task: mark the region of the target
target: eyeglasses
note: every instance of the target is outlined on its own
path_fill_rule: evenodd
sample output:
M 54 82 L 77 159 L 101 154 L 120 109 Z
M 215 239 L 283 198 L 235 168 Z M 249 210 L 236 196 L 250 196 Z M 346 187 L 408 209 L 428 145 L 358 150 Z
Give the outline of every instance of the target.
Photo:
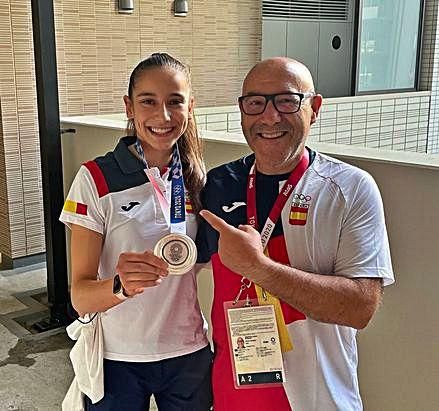
M 279 113 L 290 114 L 295 113 L 299 111 L 303 100 L 316 95 L 312 92 L 302 93 L 292 92 L 288 93 L 265 95 L 247 95 L 239 97 L 238 100 L 240 108 L 245 115 L 256 115 L 261 114 L 264 112 L 269 101 L 272 101 L 275 108 Z

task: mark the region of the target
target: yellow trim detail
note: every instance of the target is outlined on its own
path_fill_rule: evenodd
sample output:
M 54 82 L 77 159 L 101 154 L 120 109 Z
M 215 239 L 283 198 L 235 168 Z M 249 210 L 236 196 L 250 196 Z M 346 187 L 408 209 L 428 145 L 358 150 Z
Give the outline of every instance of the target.
M 63 209 L 65 211 L 76 213 L 76 211 L 77 203 L 73 201 L 69 200 L 66 200 L 64 204 Z

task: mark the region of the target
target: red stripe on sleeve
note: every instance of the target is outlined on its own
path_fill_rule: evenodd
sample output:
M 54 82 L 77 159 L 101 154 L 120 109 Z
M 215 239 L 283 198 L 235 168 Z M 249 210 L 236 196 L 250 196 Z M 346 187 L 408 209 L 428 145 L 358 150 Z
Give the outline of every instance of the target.
M 89 171 L 95 183 L 99 196 L 100 197 L 101 197 L 109 193 L 108 185 L 107 184 L 104 176 L 101 170 L 95 161 L 89 161 L 85 163 L 84 164 L 84 165 Z
M 87 204 L 77 203 L 76 208 L 76 213 L 82 215 L 87 215 Z

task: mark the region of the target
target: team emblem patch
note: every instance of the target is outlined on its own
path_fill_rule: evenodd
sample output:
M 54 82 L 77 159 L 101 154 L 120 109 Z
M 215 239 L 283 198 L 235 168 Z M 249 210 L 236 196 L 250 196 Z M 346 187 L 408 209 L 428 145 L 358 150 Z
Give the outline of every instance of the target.
M 308 195 L 296 193 L 293 196 L 293 201 L 291 205 L 291 208 L 289 217 L 289 221 L 290 225 L 298 225 L 303 226 L 307 223 L 307 218 L 310 205 L 311 197 Z
M 69 212 L 81 215 L 87 215 L 87 206 L 88 205 L 77 202 L 70 200 L 66 200 L 63 207 L 63 210 Z

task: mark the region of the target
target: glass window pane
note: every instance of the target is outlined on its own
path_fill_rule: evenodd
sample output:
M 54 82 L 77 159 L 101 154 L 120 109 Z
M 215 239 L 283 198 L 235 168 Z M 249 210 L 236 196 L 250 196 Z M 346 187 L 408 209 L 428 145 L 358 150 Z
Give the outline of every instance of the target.
M 359 36 L 359 54 L 358 83 L 357 87 L 359 92 L 366 92 L 397 89 L 415 88 L 417 50 L 418 46 L 419 22 L 421 11 L 421 0 L 363 0 L 361 8 L 361 30 Z

